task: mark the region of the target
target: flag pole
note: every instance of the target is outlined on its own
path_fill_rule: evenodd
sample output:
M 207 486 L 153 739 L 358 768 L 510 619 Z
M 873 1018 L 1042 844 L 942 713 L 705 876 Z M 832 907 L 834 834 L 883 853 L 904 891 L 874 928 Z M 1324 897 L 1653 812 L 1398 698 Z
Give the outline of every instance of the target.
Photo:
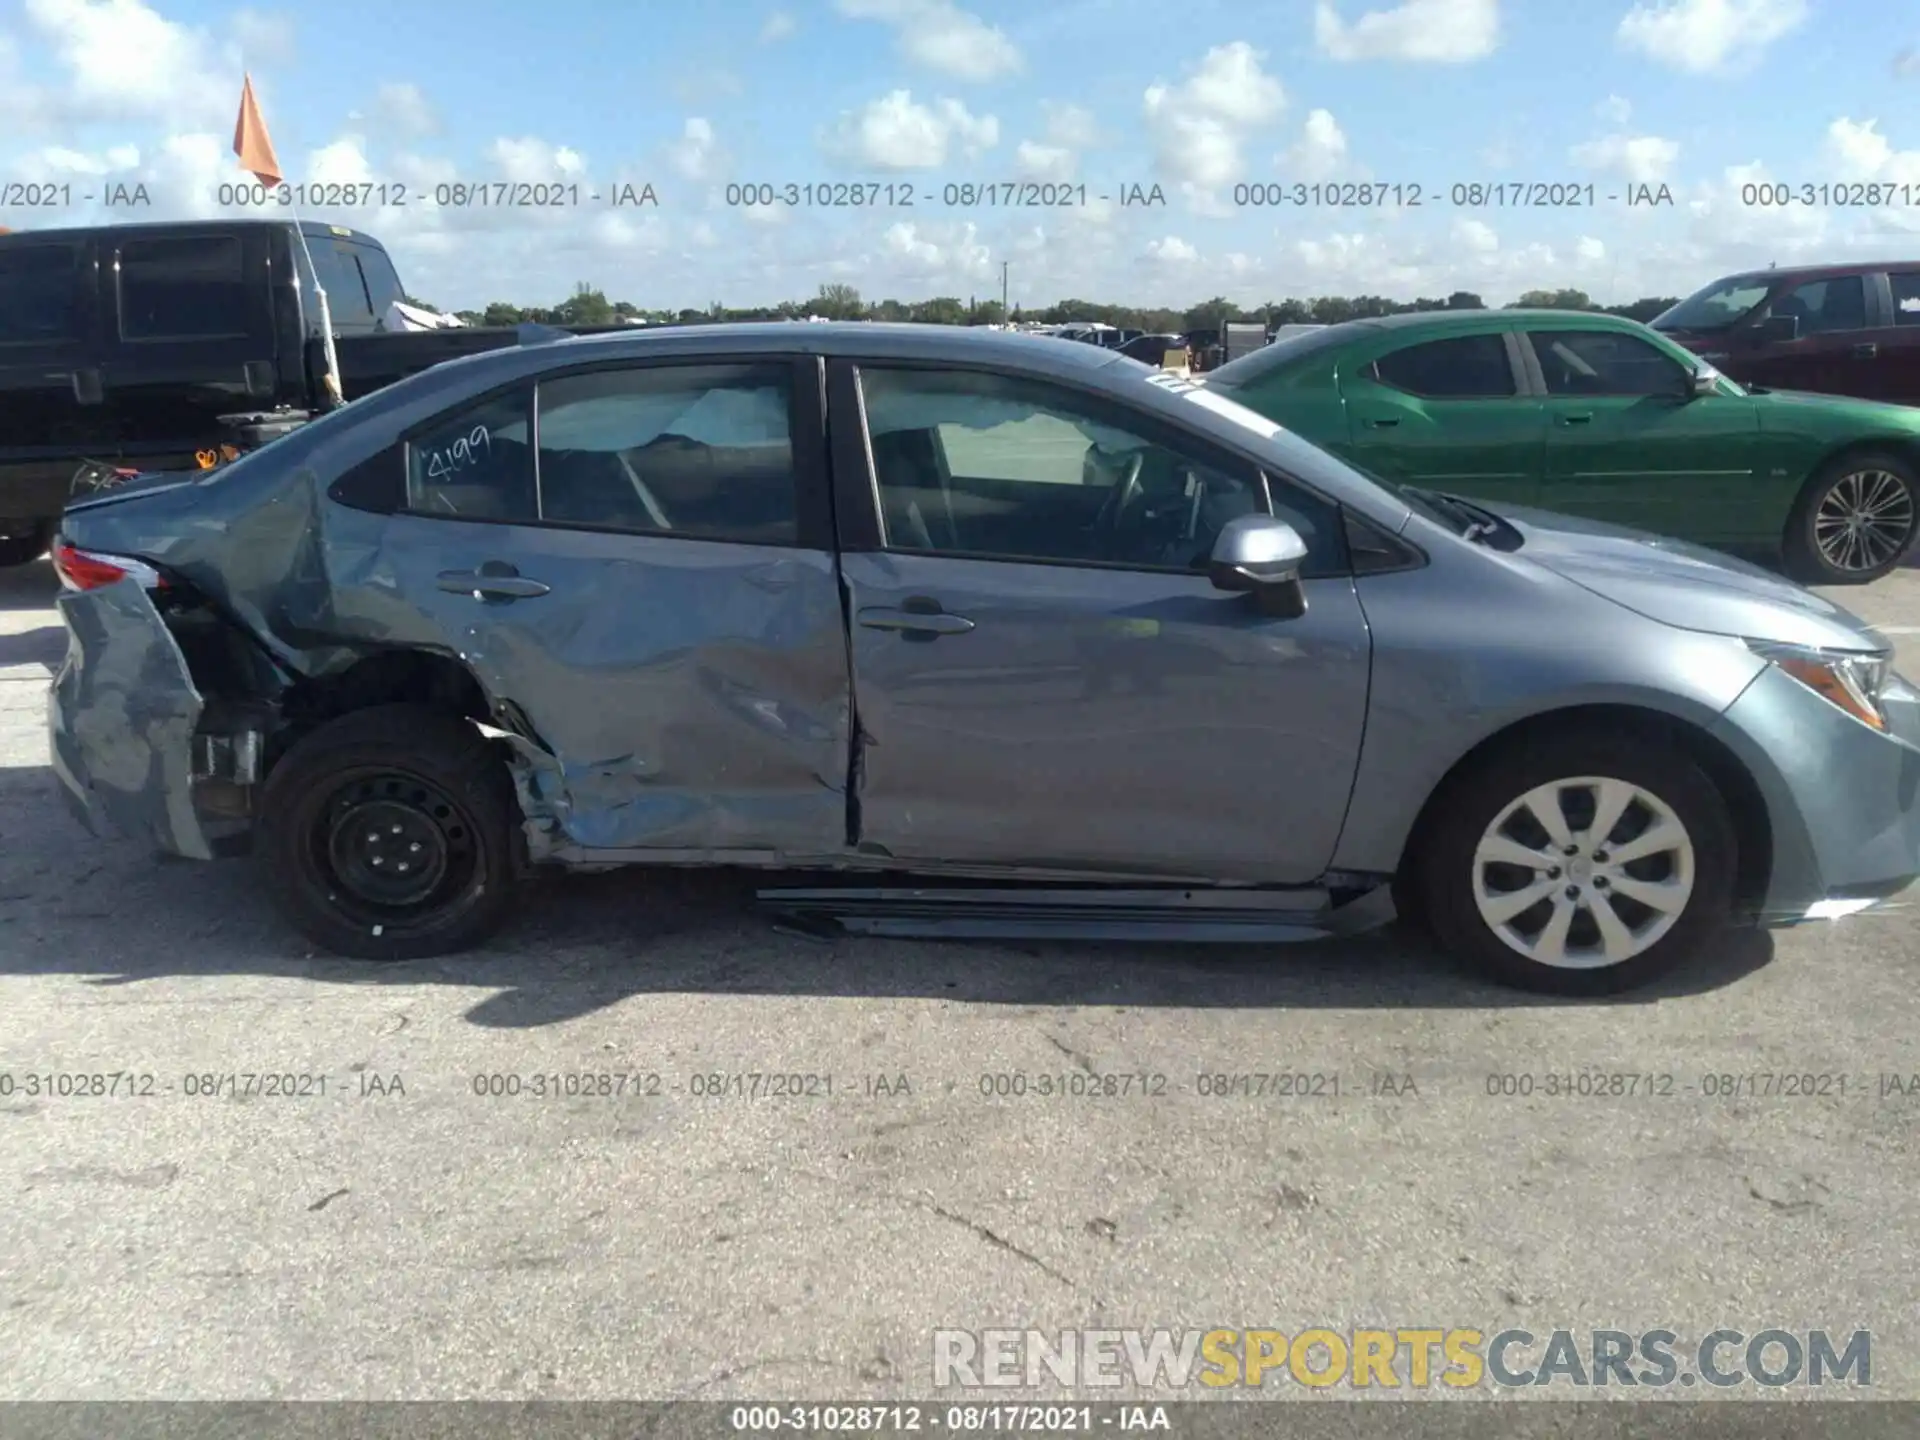
M 240 109 L 232 147 L 243 168 L 267 187 L 277 187 L 285 182 L 248 76 L 244 78 Z M 298 208 L 292 201 L 293 190 L 289 187 L 295 234 L 318 302 L 326 370 L 321 382 L 332 407 L 345 403 L 328 297 L 315 262 Z

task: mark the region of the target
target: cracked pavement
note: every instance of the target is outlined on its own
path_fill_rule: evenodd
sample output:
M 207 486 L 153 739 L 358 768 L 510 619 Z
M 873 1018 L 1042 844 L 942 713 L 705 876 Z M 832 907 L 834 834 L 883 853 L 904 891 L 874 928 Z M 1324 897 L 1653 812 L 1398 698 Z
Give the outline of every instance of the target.
M 1669 1327 L 1694 1338 L 1721 1326 L 1871 1328 L 1877 1396 L 1920 1396 L 1920 1205 L 1913 1182 L 1920 1098 L 1861 1093 L 1858 1082 L 1920 1073 L 1920 936 L 1910 907 L 1727 948 L 1665 989 L 1606 1005 L 1547 1002 L 1482 986 L 1398 935 L 1288 948 L 820 941 L 772 927 L 745 905 L 753 879 L 731 874 L 601 875 L 542 882 L 498 942 L 470 957 L 383 967 L 316 956 L 271 913 L 246 862 L 170 863 L 84 835 L 59 802 L 46 761 L 44 686 L 65 646 L 46 565 L 0 573 L 0 1068 L 15 1079 L 0 1111 L 0 1399 L 926 1398 L 935 1327 L 1273 1326 Z M 1638 1074 L 1847 1073 L 1850 1093 L 1803 1099 L 1492 1097 L 1487 1076 L 1591 1069 Z M 1337 1096 L 1201 1095 L 1201 1073 L 1337 1075 Z M 1920 569 L 1841 598 L 1878 623 L 1920 631 Z M 29 1097 L 26 1075 L 150 1075 L 152 1095 Z M 626 1076 L 627 1094 L 534 1098 L 533 1076 Z M 1073 1098 L 1037 1094 L 1042 1077 L 1112 1077 L 1132 1093 Z M 305 1095 L 227 1095 L 222 1076 L 288 1076 Z M 779 1099 L 736 1093 L 734 1076 L 796 1076 Z M 1896 636 L 1906 673 L 1920 675 L 1918 633 Z M 522 1076 L 517 1099 L 480 1091 Z

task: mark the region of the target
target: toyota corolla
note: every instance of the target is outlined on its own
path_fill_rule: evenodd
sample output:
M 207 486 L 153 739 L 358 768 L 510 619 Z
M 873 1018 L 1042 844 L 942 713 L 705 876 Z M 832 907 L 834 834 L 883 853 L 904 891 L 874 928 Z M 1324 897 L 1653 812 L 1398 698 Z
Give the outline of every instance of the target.
M 70 507 L 55 548 L 70 646 L 49 702 L 54 768 L 82 820 L 192 858 L 251 852 L 291 925 L 332 951 L 372 959 L 418 958 L 478 944 L 508 918 L 516 879 L 537 868 L 725 864 L 768 871 L 767 905 L 872 934 L 1282 940 L 1351 932 L 1404 914 L 1499 979 L 1563 993 L 1622 990 L 1684 960 L 1729 924 L 1790 924 L 1869 908 L 1920 874 L 1920 706 L 1879 636 L 1834 604 L 1757 569 L 1630 530 L 1374 480 L 1208 388 L 1090 346 L 954 328 L 827 324 L 713 327 L 583 339 L 528 331 L 521 346 L 447 364 L 369 396 L 206 475 L 142 477 Z

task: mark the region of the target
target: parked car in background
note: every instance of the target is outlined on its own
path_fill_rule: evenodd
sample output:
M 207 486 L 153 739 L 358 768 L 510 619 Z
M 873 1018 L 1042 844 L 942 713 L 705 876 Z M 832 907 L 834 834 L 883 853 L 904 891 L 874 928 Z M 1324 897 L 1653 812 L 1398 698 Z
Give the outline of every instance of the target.
M 1282 340 L 1209 376 L 1210 386 L 1379 476 L 1501 505 L 1519 504 L 1620 523 L 1734 552 L 1784 560 L 1793 576 L 1808 583 L 1845 584 L 1870 582 L 1903 562 L 1915 544 L 1920 506 L 1920 410 L 1861 400 L 1742 387 L 1666 336 L 1629 320 L 1584 311 L 1425 311 L 1351 322 Z
M 0 566 L 24 564 L 43 553 L 82 459 L 139 469 L 186 469 L 244 438 L 228 416 L 304 416 L 330 403 L 309 252 L 327 293 L 344 396 L 348 401 L 445 359 L 516 343 L 514 328 L 389 329 L 389 317 L 405 307 L 405 292 L 385 248 L 372 236 L 340 226 L 258 220 L 207 221 L 20 231 L 0 236 Z
M 559 340 L 455 361 L 366 397 L 203 477 L 150 478 L 70 508 L 55 552 L 70 647 L 48 702 L 55 773 L 82 819 L 200 859 L 250 840 L 291 923 L 330 950 L 381 960 L 438 954 L 478 942 L 510 914 L 523 867 L 718 863 L 840 873 L 843 881 L 763 890 L 765 904 L 873 934 L 1252 941 L 1347 933 L 1404 912 L 1504 981 L 1555 991 L 1619 990 L 1688 958 L 1730 920 L 1780 925 L 1870 907 L 1920 874 L 1920 696 L 1889 671 L 1887 643 L 1839 607 L 1759 570 L 1617 528 L 1375 482 L 1212 389 L 1089 346 L 953 327 L 771 324 Z
M 1186 338 L 1182 335 L 1167 333 L 1140 334 L 1118 346 L 1118 353 L 1154 366 L 1178 365 L 1183 366 L 1191 364 Z
M 1742 383 L 1920 405 L 1920 261 L 1774 269 L 1721 278 L 1653 319 L 1651 326 L 1704 357 Z

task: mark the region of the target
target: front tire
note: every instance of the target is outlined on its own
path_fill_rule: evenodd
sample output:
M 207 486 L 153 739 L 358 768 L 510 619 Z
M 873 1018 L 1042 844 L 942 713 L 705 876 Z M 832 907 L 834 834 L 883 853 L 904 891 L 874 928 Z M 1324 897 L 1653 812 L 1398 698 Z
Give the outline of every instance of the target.
M 1903 562 L 1920 534 L 1920 480 L 1906 460 L 1883 452 L 1843 455 L 1822 469 L 1801 493 L 1790 516 L 1783 547 L 1787 568 L 1794 579 L 1808 585 L 1861 585 L 1883 577 Z
M 522 845 L 518 807 L 506 768 L 495 746 L 464 720 L 411 705 L 388 705 L 350 713 L 301 738 L 273 768 L 260 792 L 258 838 L 276 905 L 297 930 L 327 950 L 353 958 L 399 962 L 470 949 L 497 929 L 509 905 Z
M 1692 957 L 1731 917 L 1737 843 L 1726 804 L 1710 778 L 1672 743 L 1585 731 L 1514 744 L 1491 755 L 1448 783 L 1415 863 L 1421 909 L 1443 947 L 1504 984 L 1541 993 L 1593 996 L 1636 989 Z

